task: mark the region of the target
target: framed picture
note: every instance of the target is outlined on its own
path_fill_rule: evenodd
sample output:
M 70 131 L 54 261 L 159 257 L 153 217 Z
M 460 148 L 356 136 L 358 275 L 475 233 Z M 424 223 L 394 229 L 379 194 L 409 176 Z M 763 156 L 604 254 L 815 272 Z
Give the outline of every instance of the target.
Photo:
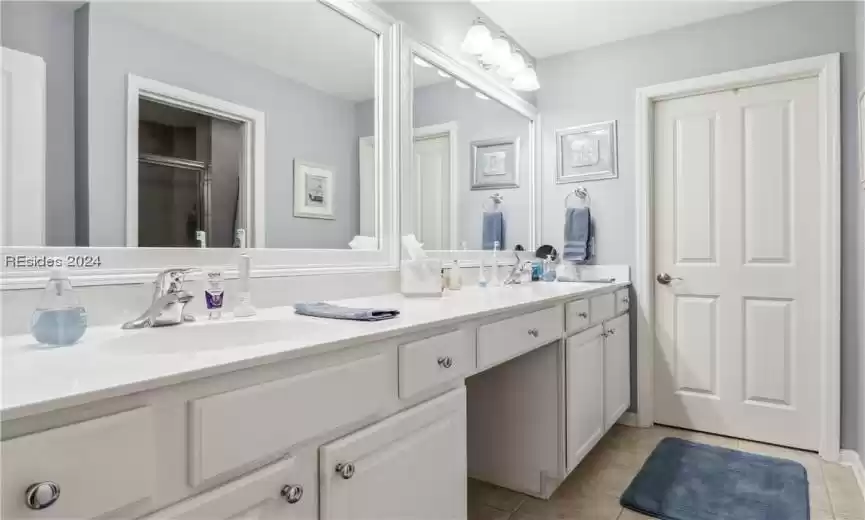
M 334 190 L 332 170 L 328 167 L 298 160 L 294 160 L 294 216 L 304 218 L 334 219 L 333 206 L 333 194 Z
M 615 120 L 567 128 L 556 131 L 556 144 L 557 166 L 556 183 L 565 183 L 614 178 L 618 177 L 617 164 L 617 125 Z
M 471 149 L 471 190 L 514 188 L 519 187 L 519 137 L 502 138 L 474 141 L 470 143 Z

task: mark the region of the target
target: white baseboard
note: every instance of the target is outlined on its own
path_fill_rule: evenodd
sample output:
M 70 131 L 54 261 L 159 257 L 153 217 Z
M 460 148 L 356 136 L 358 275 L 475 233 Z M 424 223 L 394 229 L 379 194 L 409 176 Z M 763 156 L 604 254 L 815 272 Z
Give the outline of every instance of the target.
M 862 459 L 856 451 L 850 450 L 841 450 L 840 455 L 840 462 L 852 468 L 858 482 L 858 483 L 864 499 L 865 497 L 865 466 Z
M 617 423 L 625 426 L 634 427 L 638 427 L 637 413 L 631 412 L 624 412 L 620 417 Z

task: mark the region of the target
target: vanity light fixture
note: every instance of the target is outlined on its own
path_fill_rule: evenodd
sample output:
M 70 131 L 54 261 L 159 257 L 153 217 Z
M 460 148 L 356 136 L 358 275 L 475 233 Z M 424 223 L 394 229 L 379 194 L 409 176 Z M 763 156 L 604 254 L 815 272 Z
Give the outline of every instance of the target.
M 476 19 L 467 33 L 461 46 L 463 51 L 474 56 L 482 67 L 489 71 L 495 71 L 498 75 L 507 80 L 511 80 L 511 85 L 515 90 L 534 91 L 540 88 L 536 72 L 527 61 L 517 45 L 503 32 L 494 38 L 487 27 L 481 19 Z
M 415 64 L 424 68 L 432 68 L 433 66 L 429 63 L 422 59 L 417 56 L 414 56 L 413 60 Z
M 480 99 L 485 100 L 489 100 L 490 98 L 484 94 L 480 92 L 475 92 L 475 96 Z
M 537 91 L 540 87 L 535 69 L 531 67 L 527 67 L 518 73 L 515 77 L 512 86 L 515 90 L 526 91 Z
M 466 53 L 478 56 L 483 54 L 492 45 L 492 36 L 489 30 L 484 23 L 480 19 L 476 19 L 466 35 L 462 43 L 461 48 Z

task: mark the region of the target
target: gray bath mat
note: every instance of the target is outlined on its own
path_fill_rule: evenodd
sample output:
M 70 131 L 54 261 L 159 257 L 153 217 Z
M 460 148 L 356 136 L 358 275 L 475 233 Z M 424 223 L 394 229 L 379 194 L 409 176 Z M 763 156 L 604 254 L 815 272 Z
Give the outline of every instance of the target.
M 660 442 L 622 496 L 621 505 L 629 509 L 664 520 L 809 520 L 808 480 L 805 468 L 799 463 L 666 437 Z

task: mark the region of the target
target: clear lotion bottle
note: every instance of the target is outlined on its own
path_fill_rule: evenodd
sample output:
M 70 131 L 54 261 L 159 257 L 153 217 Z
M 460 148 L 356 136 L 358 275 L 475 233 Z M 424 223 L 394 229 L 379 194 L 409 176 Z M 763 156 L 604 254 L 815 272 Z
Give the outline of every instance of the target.
M 49 281 L 31 318 L 30 331 L 34 338 L 41 344 L 52 346 L 67 346 L 76 343 L 85 333 L 87 326 L 87 317 L 86 312 L 73 288 L 66 272 L 59 269 L 51 272 Z

